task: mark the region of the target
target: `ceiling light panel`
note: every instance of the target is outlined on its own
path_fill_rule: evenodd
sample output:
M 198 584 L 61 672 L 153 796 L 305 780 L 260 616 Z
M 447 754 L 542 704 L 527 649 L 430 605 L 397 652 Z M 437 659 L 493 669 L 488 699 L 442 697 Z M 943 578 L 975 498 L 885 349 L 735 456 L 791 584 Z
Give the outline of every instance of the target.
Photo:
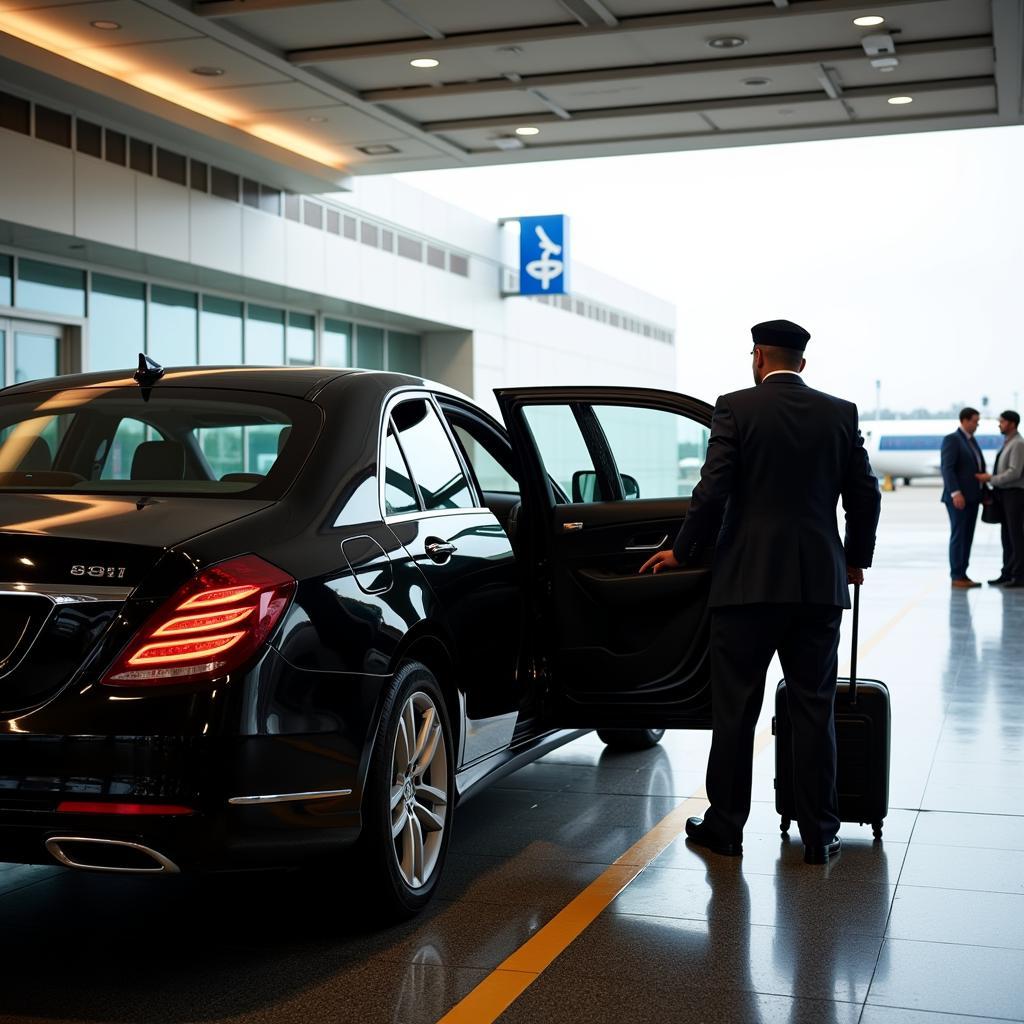
M 21 11 L 25 0 L 15 0 L 9 5 L 18 11 L 2 10 L 8 5 L 4 0 L 0 0 L 0 21 L 5 22 L 17 13 L 33 17 L 44 23 L 49 30 L 65 33 L 83 47 L 123 46 L 138 43 L 157 42 L 188 38 L 201 38 L 195 30 L 172 18 L 144 5 L 127 0 L 110 0 L 98 3 L 76 3 Z M 101 28 L 100 25 L 116 25 L 118 28 Z
M 854 19 L 854 25 L 861 27 L 875 27 L 884 24 L 885 20 L 883 16 L 861 16 Z
M 121 38 L 121 33 L 98 33 L 84 16 L 68 28 L 50 16 L 55 9 L 65 18 L 67 10 L 94 5 L 76 4 L 70 7 L 5 11 L 3 29 L 12 36 L 182 108 L 227 125 L 327 167 L 343 169 L 346 162 L 339 148 L 321 143 L 310 129 L 303 132 L 268 123 L 263 115 L 216 88 L 221 84 L 235 86 L 267 84 L 280 76 L 269 67 L 207 37 L 180 39 L 165 42 L 145 42 L 134 45 L 109 45 L 110 37 Z M 221 68 L 225 74 L 203 78 L 191 72 L 196 67 Z M 119 5 L 103 5 L 105 14 Z M 108 45 L 95 46 L 98 37 Z M 131 25 L 127 17 L 122 24 Z

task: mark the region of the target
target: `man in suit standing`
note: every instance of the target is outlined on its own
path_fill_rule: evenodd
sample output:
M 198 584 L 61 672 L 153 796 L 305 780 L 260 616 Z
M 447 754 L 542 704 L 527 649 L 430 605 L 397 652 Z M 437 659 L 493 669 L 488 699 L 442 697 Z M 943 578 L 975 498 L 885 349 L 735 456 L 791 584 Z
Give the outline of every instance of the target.
M 809 388 L 801 378 L 808 332 L 788 320 L 761 323 L 752 328 L 754 387 L 720 397 L 714 411 L 707 456 L 685 520 L 672 549 L 656 553 L 640 570 L 657 572 L 688 564 L 703 545 L 716 539 L 710 598 L 713 734 L 707 774 L 707 791 L 711 806 L 703 818 L 689 818 L 685 831 L 693 842 L 725 855 L 742 854 L 742 831 L 750 810 L 754 730 L 763 702 L 766 673 L 774 653 L 780 654 L 792 719 L 797 817 L 808 863 L 824 863 L 839 853 L 834 708 L 841 613 L 850 606 L 848 583 L 863 581 L 863 569 L 871 565 L 881 497 L 859 434 L 856 405 Z M 841 496 L 846 514 L 846 545 L 839 537 L 835 512 Z
M 983 484 L 990 483 L 997 491 L 1002 513 L 1001 529 L 1002 533 L 1003 565 L 999 577 L 989 581 L 990 585 L 1024 589 L 1024 439 L 1019 432 L 1020 415 L 1014 410 L 1006 410 L 1000 416 L 999 429 L 1005 441 L 997 456 L 992 474 L 978 473 L 977 480 Z
M 941 470 L 943 481 L 942 501 L 946 505 L 951 527 L 949 554 L 952 588 L 967 589 L 982 585 L 969 579 L 967 572 L 981 498 L 981 484 L 975 476 L 986 472 L 985 459 L 975 437 L 981 415 L 975 408 L 965 407 L 959 413 L 959 429 L 944 437 L 941 448 Z

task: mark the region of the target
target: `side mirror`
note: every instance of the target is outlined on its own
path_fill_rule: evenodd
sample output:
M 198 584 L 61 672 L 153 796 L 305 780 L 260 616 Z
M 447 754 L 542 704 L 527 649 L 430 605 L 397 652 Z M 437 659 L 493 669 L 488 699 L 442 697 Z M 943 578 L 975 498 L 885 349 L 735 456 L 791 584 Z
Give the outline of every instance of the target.
M 572 503 L 591 503 L 606 500 L 601 492 L 596 473 L 592 471 L 574 471 L 572 479 Z M 629 500 L 639 498 L 640 492 L 638 481 L 630 475 L 623 474 L 621 478 L 625 499 Z
M 603 500 L 598 483 L 597 474 L 593 471 L 575 471 L 572 475 L 571 496 L 573 503 L 590 503 Z

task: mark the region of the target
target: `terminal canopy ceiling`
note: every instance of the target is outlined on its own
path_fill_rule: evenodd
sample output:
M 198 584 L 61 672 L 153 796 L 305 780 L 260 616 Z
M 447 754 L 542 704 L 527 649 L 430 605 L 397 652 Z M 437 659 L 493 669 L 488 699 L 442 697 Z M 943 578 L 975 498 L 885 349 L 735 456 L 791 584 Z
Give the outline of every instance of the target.
M 336 187 L 347 173 L 375 173 L 1021 123 L 1023 0 L 746 0 L 194 0 L 0 0 L 0 73 L 25 65 L 109 99 L 159 123 L 176 121 L 228 148 L 257 150 L 261 159 L 301 165 L 303 173 Z

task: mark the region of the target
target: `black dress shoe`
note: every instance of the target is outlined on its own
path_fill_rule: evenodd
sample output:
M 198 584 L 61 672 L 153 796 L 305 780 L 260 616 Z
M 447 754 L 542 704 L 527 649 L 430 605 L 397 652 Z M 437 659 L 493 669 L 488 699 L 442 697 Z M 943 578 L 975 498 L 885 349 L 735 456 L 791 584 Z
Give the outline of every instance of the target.
M 715 853 L 726 856 L 742 856 L 742 845 L 739 840 L 734 842 L 724 839 L 712 831 L 711 827 L 706 824 L 701 817 L 689 817 L 686 822 L 685 831 L 688 838 L 697 845 L 704 847 Z
M 1010 579 L 1006 577 L 1001 576 L 997 578 L 987 581 L 988 585 L 995 586 L 1000 586 L 1010 582 Z
M 1024 588 L 1024 580 L 1011 580 L 1002 584 L 1004 589 L 1017 589 Z
M 841 839 L 837 836 L 824 845 L 818 846 L 813 845 L 805 846 L 804 857 L 804 862 L 808 864 L 825 865 L 838 856 L 841 849 Z

